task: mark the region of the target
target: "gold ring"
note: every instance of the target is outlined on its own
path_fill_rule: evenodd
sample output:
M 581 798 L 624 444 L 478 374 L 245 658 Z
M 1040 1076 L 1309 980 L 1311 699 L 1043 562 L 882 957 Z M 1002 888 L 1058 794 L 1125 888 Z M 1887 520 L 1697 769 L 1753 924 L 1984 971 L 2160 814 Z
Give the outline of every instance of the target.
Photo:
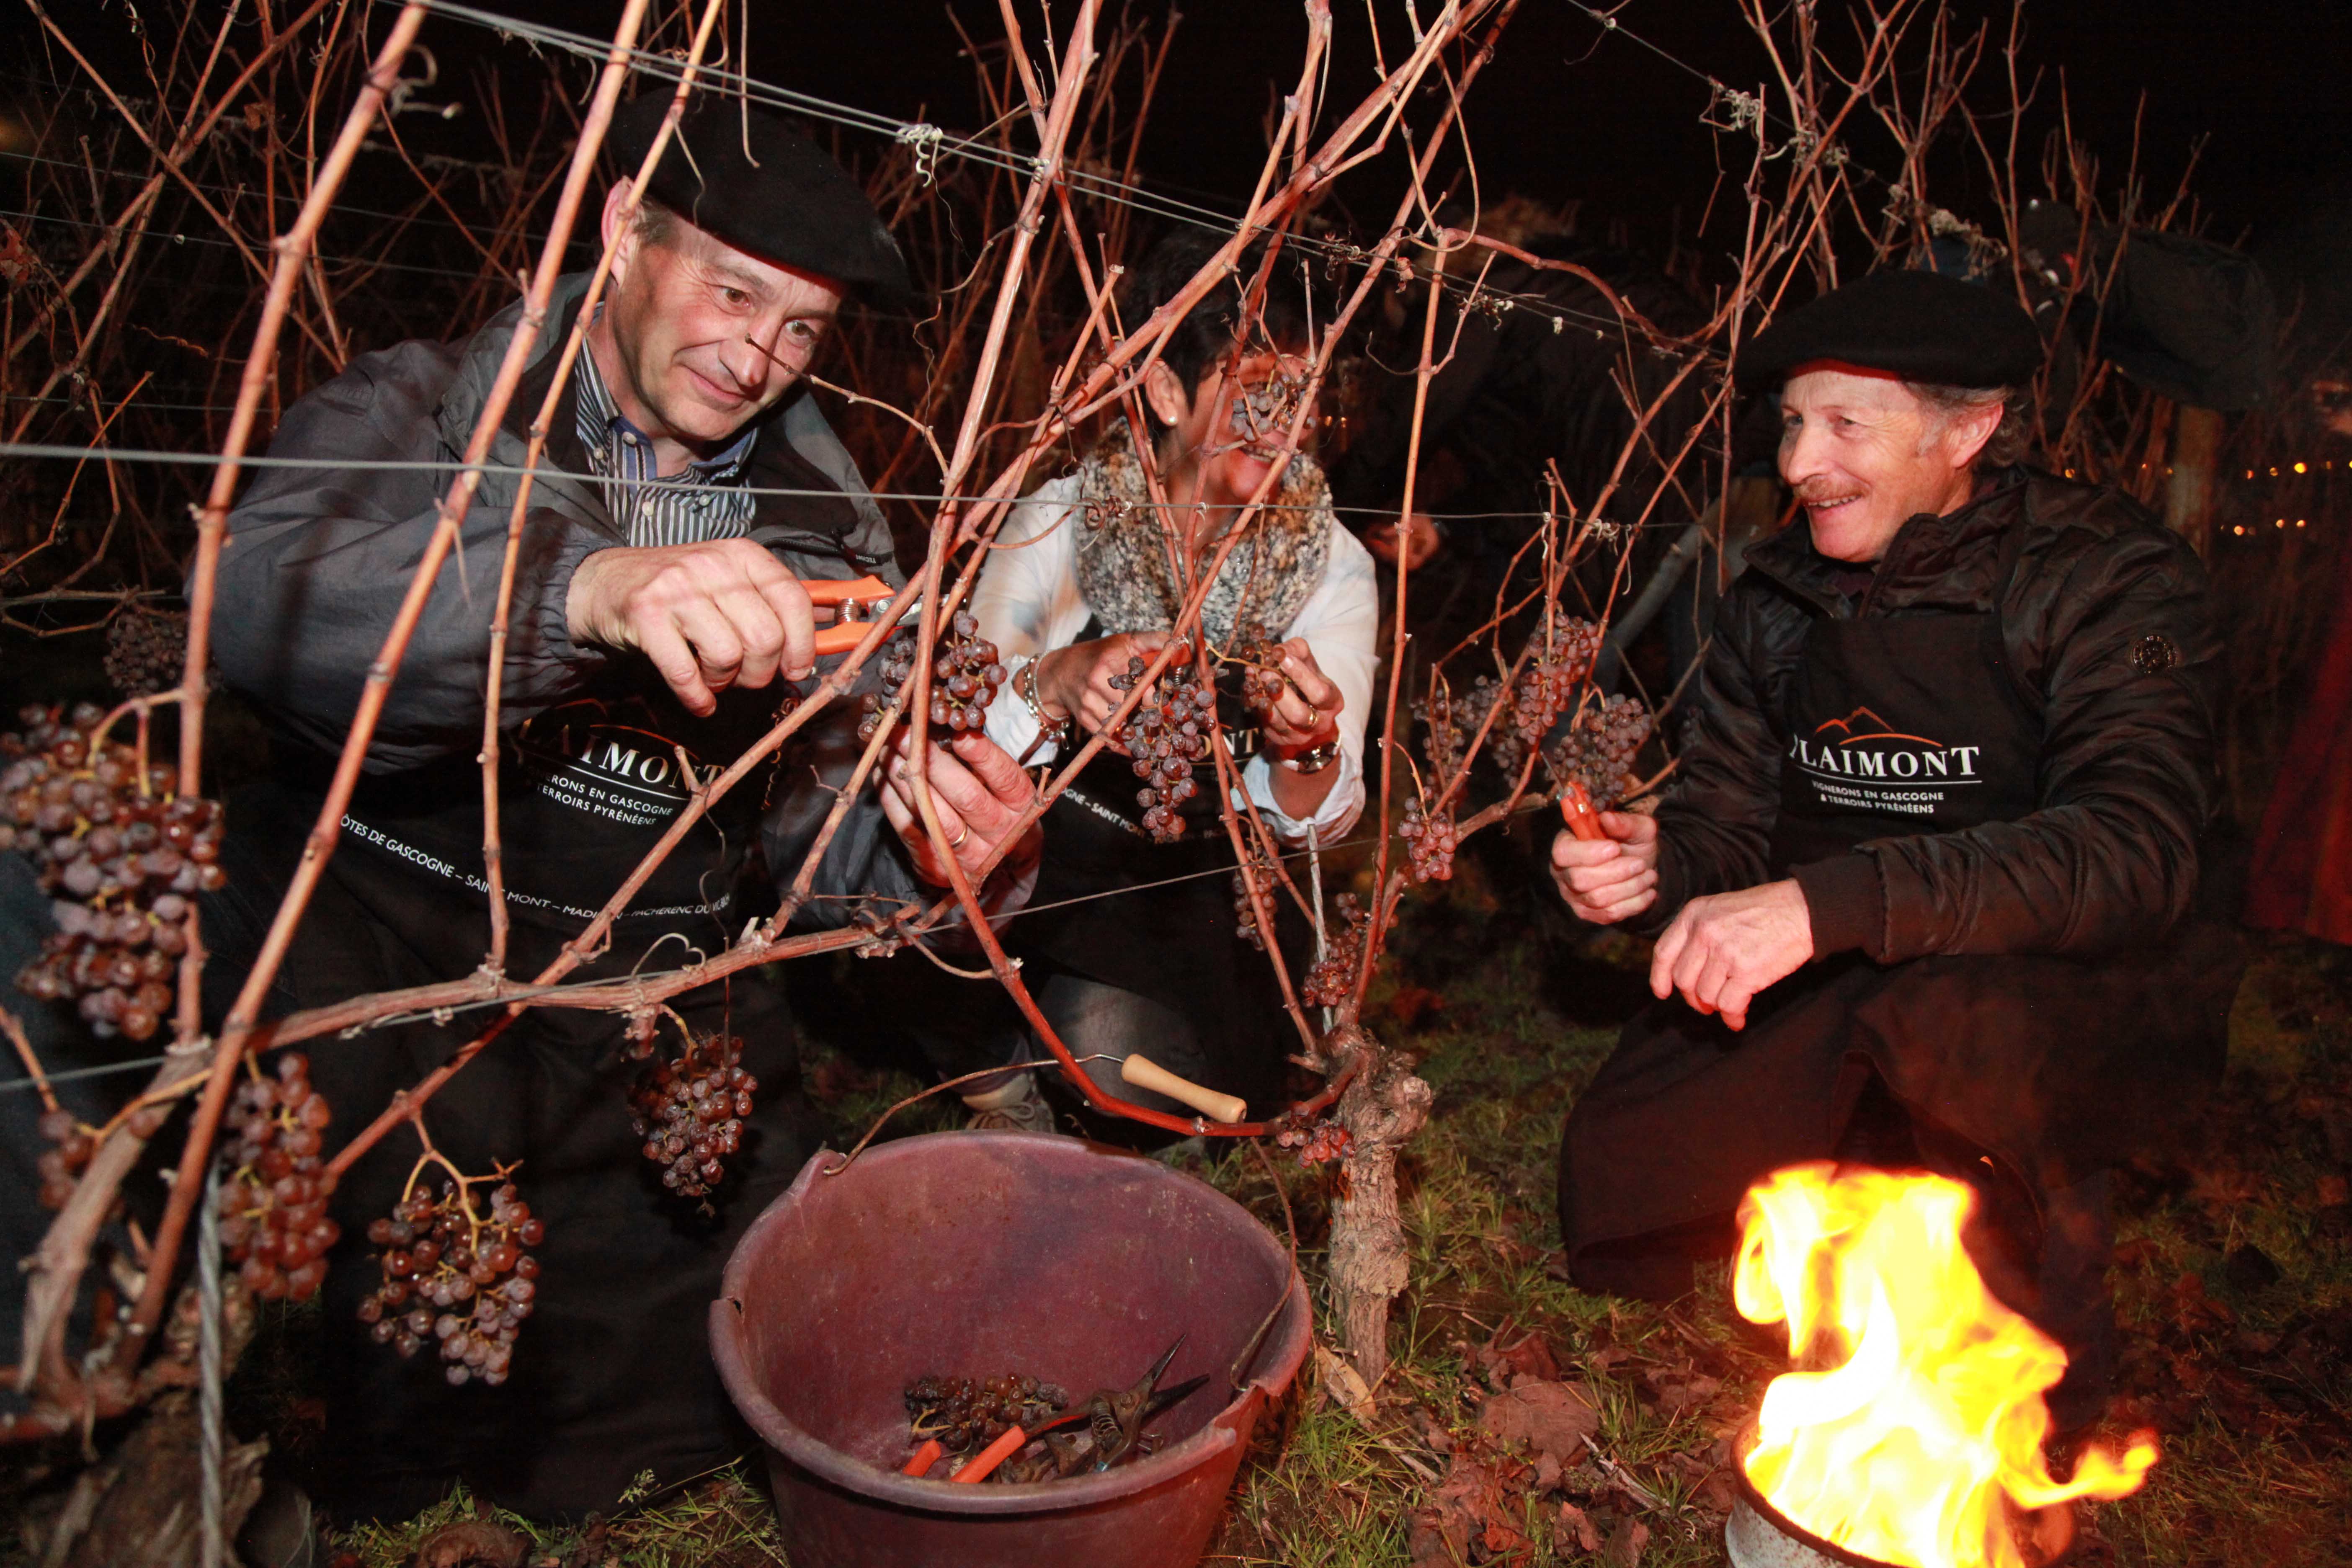
M 1310 731 L 1319 727 L 1321 715 L 1318 707 L 1309 704 L 1309 714 L 1305 728 Z
M 960 847 L 969 836 L 970 829 L 968 822 L 961 826 L 957 837 L 950 841 L 947 847 L 951 850 Z

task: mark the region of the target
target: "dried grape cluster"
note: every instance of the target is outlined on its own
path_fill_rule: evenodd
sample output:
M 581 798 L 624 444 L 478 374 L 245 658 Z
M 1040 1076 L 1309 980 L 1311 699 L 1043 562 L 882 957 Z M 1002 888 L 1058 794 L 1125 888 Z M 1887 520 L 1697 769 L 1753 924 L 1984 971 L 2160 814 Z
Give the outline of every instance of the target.
M 1265 938 L 1258 924 L 1256 910 L 1249 893 L 1250 881 L 1244 878 L 1243 870 L 1237 868 L 1231 878 L 1238 940 L 1244 941 L 1261 952 L 1265 951 Z M 1248 847 L 1248 863 L 1251 875 L 1262 889 L 1271 889 L 1275 884 L 1273 864 L 1254 843 Z
M 1116 736 L 1129 755 L 1135 776 L 1146 782 L 1136 796 L 1143 810 L 1142 826 L 1156 842 L 1168 843 L 1181 837 L 1185 824 L 1181 808 L 1198 793 L 1192 765 L 1208 755 L 1208 732 L 1214 725 L 1214 697 L 1202 689 L 1190 646 L 1179 643 L 1169 666 Z M 1110 685 L 1120 690 L 1131 689 L 1149 667 L 1142 658 L 1130 658 L 1126 673 L 1110 678 Z
M 323 1131 L 332 1120 L 329 1102 L 310 1085 L 306 1057 L 289 1052 L 278 1058 L 273 1076 L 254 1072 L 241 1083 L 226 1116 L 230 1136 L 224 1160 L 232 1169 L 217 1195 L 222 1245 L 249 1289 L 263 1300 L 305 1300 L 316 1292 L 327 1274 L 326 1255 L 341 1237 L 340 1228 L 326 1212 L 335 1179 L 320 1169 Z
M 1622 802 L 1633 779 L 1635 758 L 1651 735 L 1654 721 L 1644 705 L 1633 696 L 1613 696 L 1587 709 L 1545 757 L 1556 784 L 1577 783 L 1583 784 L 1596 809 L 1612 809 Z
M 1601 642 L 1601 628 L 1590 621 L 1571 618 L 1553 630 L 1549 649 L 1538 647 L 1514 684 L 1510 709 L 1491 737 L 1494 761 L 1507 774 L 1516 775 L 1557 721 L 1575 700 L 1578 689 L 1591 672 Z
M 1309 968 L 1298 990 L 1304 1005 L 1338 1007 L 1351 994 L 1356 976 L 1362 964 L 1369 920 L 1360 900 L 1352 893 L 1340 893 L 1334 901 L 1339 917 L 1339 929 L 1327 931 L 1327 952 Z
M 869 741 L 882 721 L 882 710 L 895 700 L 912 674 L 916 639 L 910 633 L 893 635 L 882 648 L 880 673 L 883 690 L 865 693 L 860 700 L 861 720 L 857 733 L 861 742 Z
M 1070 1399 L 1061 1387 L 1022 1374 L 1008 1373 L 982 1379 L 947 1375 L 925 1375 L 908 1385 L 904 1395 L 914 1439 L 936 1439 L 950 1454 L 965 1452 L 991 1441 L 1014 1425 L 1031 1429 L 1066 1410 Z
M 53 1211 L 62 1209 L 96 1150 L 96 1142 L 69 1110 L 60 1108 L 46 1111 L 38 1124 L 41 1134 L 52 1145 L 38 1157 L 37 1168 L 40 1183 L 38 1196 L 43 1206 Z
M 1456 822 L 1450 809 L 1434 816 L 1425 814 L 1420 799 L 1409 800 L 1399 830 L 1409 849 L 1412 879 L 1418 882 L 1451 879 L 1457 842 Z
M 437 1340 L 447 1382 L 459 1386 L 477 1377 L 491 1386 L 505 1383 L 519 1327 L 533 1311 L 539 1266 L 526 1249 L 542 1242 L 545 1224 L 532 1215 L 510 1183 L 494 1190 L 489 1218 L 477 1216 L 466 1186 L 445 1180 L 438 1200 L 416 1189 L 397 1205 L 391 1217 L 372 1222 L 367 1238 L 381 1250 L 382 1285 L 361 1302 L 358 1315 L 376 1342 L 393 1345 L 403 1356 L 414 1356 L 428 1335 Z
M 81 1016 L 102 1038 L 118 1033 L 141 1041 L 152 1036 L 174 1000 L 169 982 L 187 943 L 183 923 L 193 892 L 217 889 L 226 880 L 217 862 L 223 821 L 216 803 L 175 795 L 176 773 L 166 765 L 142 769 L 132 746 L 92 742 L 103 710 L 83 703 L 66 715 L 53 707 L 22 710 L 23 733 L 0 735 L 0 849 L 16 848 L 33 861 L 41 889 L 60 895 L 51 906 L 58 929 L 16 978 L 19 989 L 41 1000 L 77 999 Z
M 1280 643 L 1268 643 L 1243 650 L 1235 658 L 1242 669 L 1240 696 L 1244 707 L 1251 712 L 1261 717 L 1270 714 L 1288 686 L 1280 668 L 1286 652 Z
M 61 1210 L 69 1199 L 100 1143 L 99 1131 L 81 1123 L 69 1110 L 56 1106 L 44 1112 L 37 1125 L 40 1134 L 50 1145 L 36 1161 L 39 1179 L 38 1200 L 47 1210 Z M 142 1140 L 152 1139 L 170 1117 L 169 1106 L 147 1105 L 131 1111 L 124 1120 L 130 1133 Z M 110 1213 L 118 1215 L 121 1207 L 119 1197 Z
M 1309 1167 L 1328 1161 L 1344 1159 L 1350 1150 L 1352 1138 L 1346 1129 L 1332 1120 L 1313 1121 L 1296 1112 L 1285 1119 L 1275 1136 L 1278 1146 L 1296 1150 L 1301 1165 Z
M 1580 618 L 1556 624 L 1547 650 L 1539 641 L 1526 668 L 1509 681 L 1507 706 L 1488 733 L 1484 752 L 1506 775 L 1516 776 L 1547 733 L 1573 703 L 1598 655 L 1603 634 L 1597 624 Z M 1459 769 L 1464 752 L 1498 700 L 1505 700 L 1505 682 L 1482 674 L 1466 693 L 1457 698 L 1442 680 L 1434 684 L 1429 697 L 1413 704 L 1413 711 L 1425 729 L 1424 750 L 1437 779 L 1448 778 Z
M 929 721 L 932 741 L 943 744 L 959 733 L 982 731 L 985 725 L 985 710 L 1009 676 L 994 643 L 980 637 L 978 621 L 968 611 L 958 611 L 951 619 L 950 635 L 940 642 L 932 667 Z M 915 650 L 912 636 L 894 637 L 886 654 L 882 673 L 885 690 L 861 699 L 860 739 L 871 739 L 883 708 L 896 700 L 913 675 Z
M 184 673 L 189 621 L 185 612 L 157 612 L 132 608 L 110 620 L 106 626 L 103 668 L 109 682 L 126 697 L 144 696 L 178 687 Z
M 740 1151 L 744 1119 L 751 1115 L 758 1081 L 740 1065 L 744 1043 L 739 1037 L 716 1035 L 688 1038 L 677 1056 L 646 1066 L 630 1090 L 634 1131 L 644 1142 L 644 1157 L 662 1167 L 662 1184 L 681 1196 L 703 1197 L 724 1177 L 724 1160 Z

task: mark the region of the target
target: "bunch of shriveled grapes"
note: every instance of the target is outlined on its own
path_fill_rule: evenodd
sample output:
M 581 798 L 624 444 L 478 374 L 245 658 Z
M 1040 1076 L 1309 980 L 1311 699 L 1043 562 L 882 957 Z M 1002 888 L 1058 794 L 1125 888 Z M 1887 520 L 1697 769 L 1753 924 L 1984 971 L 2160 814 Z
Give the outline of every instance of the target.
M 1335 900 L 1339 916 L 1338 929 L 1326 928 L 1326 954 L 1310 966 L 1299 989 L 1300 1000 L 1306 1005 L 1337 1008 L 1351 994 L 1353 984 L 1363 962 L 1369 919 L 1360 899 L 1351 893 L 1340 893 Z
M 368 1239 L 378 1247 L 383 1283 L 361 1303 L 358 1315 L 376 1342 L 393 1345 L 403 1356 L 414 1356 L 429 1334 L 437 1340 L 447 1382 L 459 1386 L 477 1377 L 491 1386 L 505 1383 L 520 1324 L 533 1312 L 539 1264 L 525 1250 L 542 1242 L 545 1224 L 532 1215 L 511 1183 L 496 1187 L 487 1220 L 476 1215 L 467 1187 L 445 1180 L 439 1198 L 415 1189 L 396 1205 L 391 1217 L 371 1223 Z
M 189 619 L 185 612 L 162 612 L 131 608 L 107 623 L 102 667 L 109 682 L 126 697 L 144 696 L 177 687 L 184 674 Z
M 1451 809 L 1433 816 L 1425 814 L 1421 799 L 1409 800 L 1399 831 L 1408 846 L 1412 878 L 1417 883 L 1451 879 L 1457 842 L 1456 822 Z
M 341 1237 L 340 1228 L 326 1212 L 335 1179 L 320 1168 L 323 1131 L 332 1120 L 329 1102 L 309 1083 L 307 1058 L 291 1051 L 278 1058 L 272 1076 L 253 1072 L 241 1083 L 226 1115 L 230 1136 L 224 1145 L 224 1162 L 232 1170 L 217 1194 L 222 1245 L 247 1288 L 263 1300 L 306 1300 L 317 1291 L 326 1275 L 328 1252 Z
M 740 1151 L 744 1119 L 751 1113 L 758 1081 L 740 1065 L 744 1043 L 740 1037 L 715 1034 L 696 1038 L 689 1036 L 677 1056 L 646 1066 L 629 1092 L 635 1134 L 644 1140 L 644 1157 L 662 1167 L 662 1184 L 681 1196 L 702 1197 L 724 1177 L 724 1160 Z
M 1462 754 L 1475 724 L 1465 724 L 1464 705 L 1456 701 L 1448 684 L 1439 676 L 1433 681 L 1429 695 L 1412 703 L 1412 713 L 1423 728 L 1423 754 L 1431 769 L 1430 776 L 1440 780 L 1452 777 L 1460 766 Z
M 1570 618 L 1554 627 L 1548 650 L 1539 644 L 1514 685 L 1510 710 L 1492 739 L 1495 760 L 1507 774 L 1515 776 L 1545 735 L 1573 702 L 1579 688 L 1590 674 L 1601 642 L 1601 629 L 1591 621 Z
M 141 1041 L 152 1036 L 173 1002 L 170 978 L 187 944 L 184 923 L 192 893 L 219 889 L 226 879 L 217 864 L 223 821 L 216 803 L 175 795 L 176 770 L 158 764 L 142 772 L 134 748 L 116 742 L 93 747 L 92 735 L 105 714 L 93 705 L 81 704 L 68 716 L 56 708 L 27 708 L 18 714 L 24 731 L 0 736 L 0 849 L 16 848 L 33 861 L 42 889 L 59 895 L 51 907 L 59 930 L 44 940 L 42 952 L 17 975 L 18 988 L 41 1000 L 78 999 L 80 1015 L 102 1038 L 120 1033 Z
M 1310 1167 L 1320 1163 L 1345 1158 L 1351 1146 L 1351 1135 L 1334 1120 L 1316 1120 L 1296 1111 L 1287 1114 L 1280 1123 L 1275 1138 L 1278 1146 L 1295 1150 L 1301 1166 Z
M 861 720 L 857 734 L 861 742 L 869 741 L 882 721 L 882 710 L 894 701 L 912 675 L 916 640 L 910 631 L 892 635 L 881 649 L 880 677 L 884 689 L 865 693 L 860 700 Z
M 1288 686 L 1281 667 L 1286 651 L 1282 643 L 1273 642 L 1244 648 L 1234 659 L 1242 668 L 1240 698 L 1248 711 L 1262 718 L 1270 714 Z
M 1192 765 L 1208 755 L 1209 733 L 1215 724 L 1213 694 L 1203 689 L 1189 644 L 1179 644 L 1169 666 L 1116 736 L 1129 757 L 1135 776 L 1146 782 L 1136 796 L 1143 810 L 1142 826 L 1156 842 L 1171 842 L 1181 837 L 1185 825 L 1181 808 L 1198 793 Z M 1111 677 L 1109 684 L 1119 690 L 1131 689 L 1143 677 L 1149 661 L 1131 657 L 1126 673 Z
M 1239 868 L 1230 877 L 1236 922 L 1236 938 L 1248 942 L 1261 952 L 1265 951 L 1265 938 L 1258 924 L 1255 907 L 1250 896 L 1248 881 Z M 1260 888 L 1267 892 L 1269 901 L 1276 882 L 1273 864 L 1253 842 L 1247 847 L 1249 868 Z
M 1058 1386 L 1024 1374 L 1008 1373 L 983 1379 L 940 1375 L 924 1376 L 908 1384 L 904 1394 L 912 1435 L 917 1440 L 936 1439 L 949 1453 L 963 1453 L 986 1443 L 1017 1424 L 1029 1430 L 1066 1410 L 1070 1400 L 1066 1392 Z
M 47 1110 L 37 1123 L 39 1133 L 51 1145 L 37 1157 L 38 1201 L 51 1211 L 61 1210 L 70 1199 L 99 1145 L 98 1130 L 86 1126 L 63 1106 Z M 152 1139 L 170 1117 L 169 1106 L 147 1104 L 131 1112 L 124 1120 L 129 1131 L 141 1140 Z M 110 1210 L 110 1218 L 120 1215 L 121 1207 L 119 1196 Z
M 1615 696 L 1589 707 L 1547 754 L 1546 761 L 1557 786 L 1571 782 L 1583 784 L 1596 809 L 1610 809 L 1621 804 L 1633 782 L 1635 759 L 1653 731 L 1654 721 L 1644 705 L 1633 696 Z

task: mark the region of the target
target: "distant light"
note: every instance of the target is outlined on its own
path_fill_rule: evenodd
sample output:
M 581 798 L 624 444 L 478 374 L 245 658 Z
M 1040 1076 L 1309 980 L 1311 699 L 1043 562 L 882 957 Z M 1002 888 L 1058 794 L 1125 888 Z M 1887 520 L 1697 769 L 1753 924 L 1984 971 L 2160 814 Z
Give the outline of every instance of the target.
M 2307 471 L 2305 463 L 2299 461 L 2294 464 L 2294 471 L 2298 474 L 2302 474 Z
M 2269 469 L 2269 477 L 2277 477 L 2279 470 L 2274 466 Z
M 2233 534 L 2242 536 L 2246 531 L 2243 525 L 2235 525 L 2232 530 Z
M 2306 526 L 2306 520 L 2301 519 L 2297 519 L 2295 524 L 2298 529 Z
M 2286 525 L 2286 521 L 2283 518 L 2279 518 L 2276 522 L 2277 528 L 2284 529 Z

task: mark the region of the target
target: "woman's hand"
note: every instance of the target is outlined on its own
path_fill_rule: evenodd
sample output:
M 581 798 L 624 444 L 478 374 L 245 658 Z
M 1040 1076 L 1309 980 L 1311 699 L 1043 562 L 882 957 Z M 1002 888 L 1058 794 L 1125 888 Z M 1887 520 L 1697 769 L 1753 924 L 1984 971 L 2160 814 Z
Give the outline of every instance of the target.
M 1036 790 L 1028 774 L 1004 752 L 980 733 L 965 732 L 945 746 L 925 743 L 931 802 L 953 857 L 970 879 L 1010 834 L 1020 814 L 1034 800 Z M 948 886 L 951 882 L 915 806 L 909 758 L 911 728 L 902 724 L 896 730 L 884 763 L 881 802 L 887 817 L 908 847 L 918 876 L 933 886 Z M 1042 848 L 1043 825 L 1033 821 L 1009 850 L 1000 868 L 1019 876 L 1034 863 Z
M 1278 668 L 1286 682 L 1283 693 L 1262 721 L 1262 734 L 1266 746 L 1279 756 L 1292 755 L 1336 740 L 1339 733 L 1338 717 L 1344 706 L 1344 697 L 1338 687 L 1321 670 L 1306 638 L 1293 638 L 1280 645 L 1282 656 Z
M 1038 658 L 1037 694 L 1049 719 L 1076 717 L 1088 733 L 1100 733 L 1113 711 L 1129 694 L 1109 683 L 1114 677 L 1125 677 L 1131 658 L 1141 658 L 1148 663 L 1170 639 L 1164 631 L 1116 635 L 1053 650 Z M 1113 740 L 1111 748 L 1125 752 Z

